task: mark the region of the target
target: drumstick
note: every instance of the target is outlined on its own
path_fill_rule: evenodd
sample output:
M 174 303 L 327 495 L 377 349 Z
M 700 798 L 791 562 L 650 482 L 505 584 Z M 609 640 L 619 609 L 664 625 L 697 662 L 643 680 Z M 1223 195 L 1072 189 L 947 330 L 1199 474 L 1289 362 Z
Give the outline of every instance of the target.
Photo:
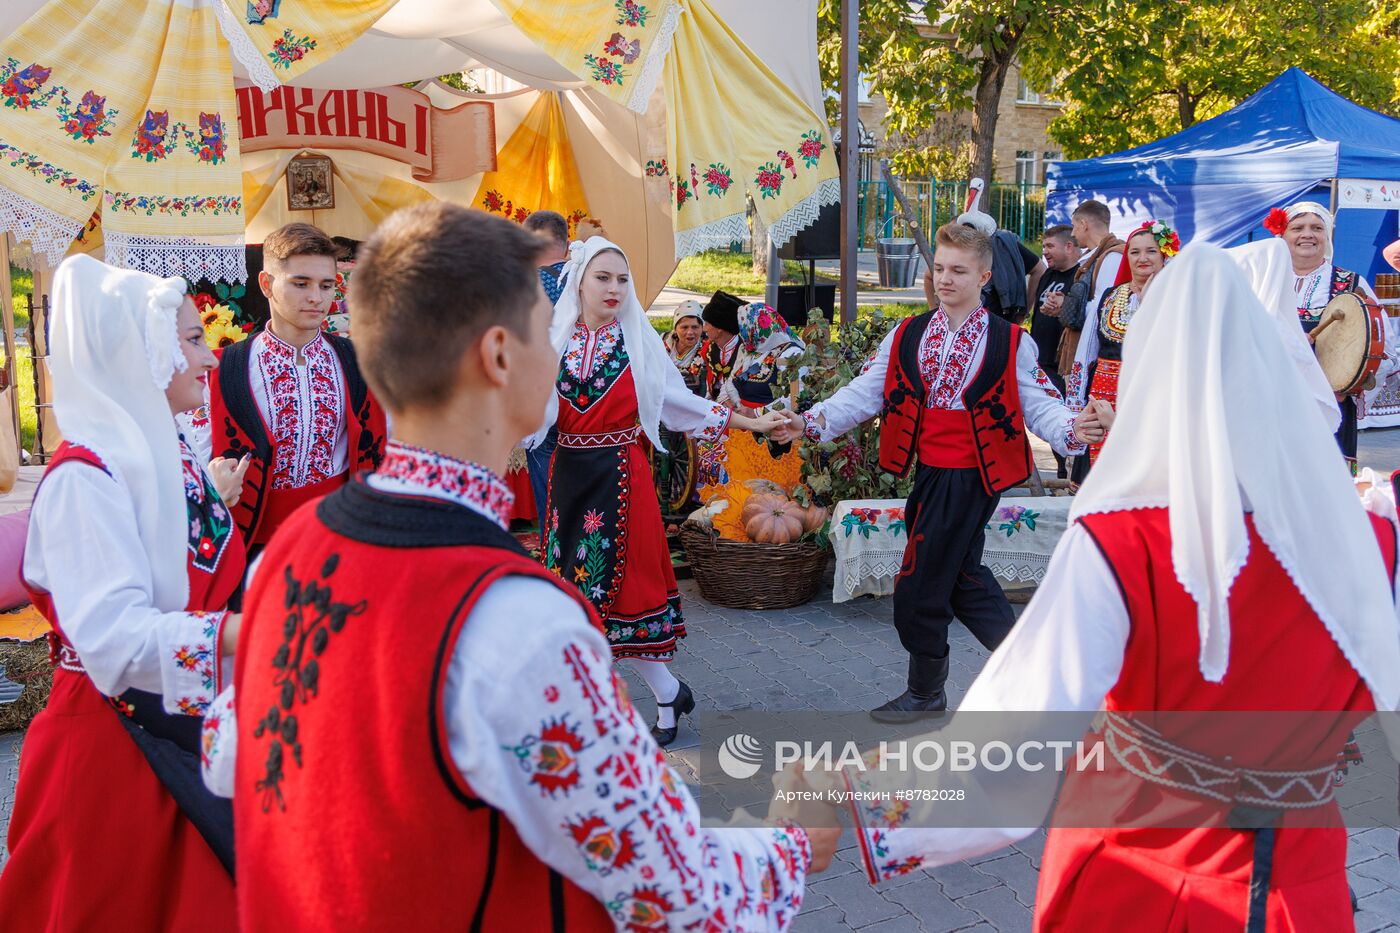
M 1335 308 L 1321 319 L 1316 327 L 1307 335 L 1310 343 L 1314 343 L 1320 334 L 1328 327 L 1332 324 L 1345 318 L 1345 312 L 1339 308 Z

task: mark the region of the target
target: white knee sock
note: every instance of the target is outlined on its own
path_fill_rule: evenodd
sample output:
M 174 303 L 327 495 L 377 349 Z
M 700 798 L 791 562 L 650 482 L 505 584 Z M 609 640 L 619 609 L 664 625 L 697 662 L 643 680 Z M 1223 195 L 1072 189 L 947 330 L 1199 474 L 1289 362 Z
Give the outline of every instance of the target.
M 680 682 L 671 672 L 667 663 L 656 661 L 637 659 L 630 659 L 630 663 L 650 688 L 659 703 L 673 701 L 679 693 Z M 658 727 L 665 729 L 674 727 L 676 722 L 673 708 L 658 706 Z

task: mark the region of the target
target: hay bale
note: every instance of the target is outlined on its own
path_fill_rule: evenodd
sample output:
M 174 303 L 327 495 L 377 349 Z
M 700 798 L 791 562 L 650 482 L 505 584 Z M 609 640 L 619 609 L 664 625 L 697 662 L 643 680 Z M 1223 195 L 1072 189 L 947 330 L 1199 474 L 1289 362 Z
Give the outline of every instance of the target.
M 24 690 L 16 701 L 0 706 L 0 732 L 24 729 L 47 703 L 52 685 L 53 669 L 49 661 L 49 651 L 47 639 L 40 638 L 30 642 L 0 641 L 0 668 L 8 679 L 20 685 Z

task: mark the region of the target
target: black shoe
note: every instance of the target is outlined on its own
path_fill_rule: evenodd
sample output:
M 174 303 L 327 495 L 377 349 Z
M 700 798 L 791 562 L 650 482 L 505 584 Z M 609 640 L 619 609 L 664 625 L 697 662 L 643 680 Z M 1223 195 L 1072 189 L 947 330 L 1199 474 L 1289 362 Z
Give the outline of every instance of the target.
M 680 680 L 678 693 L 671 702 L 657 702 L 657 706 L 672 708 L 676 719 L 676 726 L 664 729 L 655 724 L 651 730 L 651 734 L 659 746 L 665 748 L 674 742 L 678 733 L 679 716 L 693 712 L 696 705 L 694 696 L 689 686 Z
M 912 722 L 919 714 L 944 712 L 947 708 L 947 700 L 944 688 L 948 674 L 949 660 L 948 655 L 941 658 L 917 655 L 911 655 L 909 660 L 908 689 L 898 697 L 872 711 L 869 716 L 877 722 L 895 724 Z

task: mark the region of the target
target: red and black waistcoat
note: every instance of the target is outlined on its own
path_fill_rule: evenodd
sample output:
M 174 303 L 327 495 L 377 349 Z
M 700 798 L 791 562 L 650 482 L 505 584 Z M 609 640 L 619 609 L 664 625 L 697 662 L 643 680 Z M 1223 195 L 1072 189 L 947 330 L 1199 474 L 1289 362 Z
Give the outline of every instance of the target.
M 927 409 L 928 390 L 919 367 L 920 348 L 934 311 L 904 320 L 896 332 L 886 375 L 882 413 L 879 458 L 881 468 L 900 477 L 906 474 L 920 448 L 966 448 L 966 465 L 978 468 L 987 494 L 996 495 L 1026 480 L 1032 468 L 1032 458 L 1020 403 L 1016 367 L 1017 351 L 1022 331 L 996 315 L 988 315 L 982 364 L 961 395 L 966 411 L 940 411 Z M 952 464 L 924 462 L 928 466 L 964 465 L 961 461 Z M 937 439 L 922 436 L 932 431 L 941 434 Z
M 355 479 L 288 519 L 286 530 L 269 544 L 248 593 L 235 673 L 239 739 L 235 802 L 239 912 L 244 930 L 613 930 L 604 905 L 538 860 L 502 813 L 477 797 L 451 758 L 443 705 L 447 673 L 458 637 L 478 600 L 492 584 L 508 575 L 531 576 L 558 586 L 592 616 L 588 604 L 529 557 L 509 534 L 465 506 L 430 498 L 387 494 Z
M 267 540 L 270 530 L 262 527 L 273 494 L 272 476 L 276 458 L 271 434 L 250 387 L 253 337 L 219 351 L 220 365 L 210 384 L 210 406 L 211 456 L 237 459 L 249 452 L 253 454 L 238 503 L 230 510 L 248 545 Z M 337 335 L 322 335 L 336 356 L 344 379 L 348 466 L 349 474 L 376 469 L 382 459 L 387 430 L 384 412 L 364 381 L 350 340 Z M 281 509 L 277 518 L 285 517 L 292 509 Z M 283 490 L 294 495 L 298 490 Z

